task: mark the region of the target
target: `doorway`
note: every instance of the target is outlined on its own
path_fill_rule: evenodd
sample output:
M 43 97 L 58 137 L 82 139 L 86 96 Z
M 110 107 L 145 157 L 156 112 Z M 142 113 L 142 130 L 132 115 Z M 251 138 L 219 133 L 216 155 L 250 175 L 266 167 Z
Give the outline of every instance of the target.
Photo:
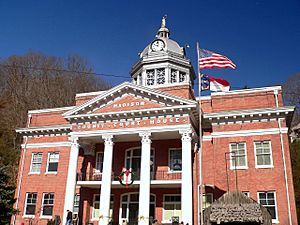
M 138 224 L 138 220 L 139 200 L 139 193 L 135 192 L 133 193 L 126 193 L 122 195 L 121 196 L 121 200 L 119 218 L 119 224 L 120 224 L 124 223 L 122 222 L 126 220 L 128 225 L 136 225 Z M 151 193 L 150 198 L 150 203 L 149 207 L 150 207 L 149 217 L 150 223 L 155 219 L 155 195 Z

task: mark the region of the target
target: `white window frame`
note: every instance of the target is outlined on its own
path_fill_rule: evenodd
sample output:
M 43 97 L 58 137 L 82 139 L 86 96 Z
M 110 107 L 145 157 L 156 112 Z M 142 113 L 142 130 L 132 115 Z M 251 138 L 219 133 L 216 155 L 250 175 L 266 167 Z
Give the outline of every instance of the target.
M 44 192 L 43 195 L 42 202 L 41 211 L 40 218 L 45 219 L 51 219 L 53 218 L 53 214 L 55 201 L 55 193 L 53 192 Z M 53 207 L 52 211 L 52 215 L 51 216 L 49 215 L 43 215 L 44 211 L 43 212 L 44 204 L 44 199 L 46 194 L 53 194 L 54 198 L 53 196 L 53 204 L 52 208 Z
M 182 173 L 182 167 L 181 170 L 171 170 L 171 151 L 177 150 L 181 151 L 181 168 L 182 166 L 182 148 L 169 148 L 168 155 L 168 172 L 171 173 Z
M 250 192 L 248 191 L 242 191 L 242 193 L 246 195 L 246 196 L 250 198 Z
M 240 169 L 238 170 L 243 169 L 248 169 L 248 163 L 247 150 L 247 146 L 246 142 L 231 142 L 230 144 L 229 142 L 230 156 L 230 168 L 231 170 Z M 236 168 L 233 164 L 233 163 L 234 157 L 233 159 L 234 154 L 231 152 L 233 152 L 232 148 L 232 144 L 244 144 L 245 148 L 245 166 L 236 166 Z
M 269 140 L 257 140 L 259 141 L 255 141 L 253 142 L 254 146 L 254 150 L 255 164 L 255 168 L 274 168 L 273 161 L 272 148 L 271 141 Z M 260 143 L 258 142 L 269 142 L 270 152 L 270 165 L 257 165 L 257 158 L 256 143 Z
M 99 218 L 94 217 L 95 206 L 95 202 L 98 202 L 98 201 L 95 201 L 97 195 L 99 196 L 99 209 L 100 211 L 100 203 L 101 197 L 100 199 L 100 194 L 95 194 L 93 196 L 92 211 L 91 221 L 99 221 Z M 114 195 L 112 194 L 111 193 L 110 200 L 110 207 L 111 205 L 114 206 L 114 201 L 111 201 L 112 196 L 114 199 Z M 113 206 L 111 210 L 111 206 L 109 210 L 110 215 L 112 214 L 113 216 L 113 212 L 114 208 Z
M 203 209 L 204 209 L 210 206 L 213 202 L 214 201 L 213 197 L 213 193 L 203 193 L 202 198 L 203 196 L 203 201 L 202 199 L 203 205 Z M 209 203 L 207 202 L 207 198 L 205 197 L 210 196 L 212 201 L 211 203 Z M 205 203 L 206 206 L 204 206 Z M 207 205 L 208 204 L 210 205 Z M 200 213 L 200 210 L 199 211 Z
M 36 206 L 37 206 L 37 202 L 38 198 L 37 192 L 26 192 L 25 202 L 24 207 L 24 211 L 23 218 L 35 218 L 36 211 L 37 207 Z M 26 210 L 28 203 L 27 204 L 28 194 L 32 194 L 35 193 L 36 195 L 35 212 L 34 215 L 26 214 Z
M 41 172 L 42 162 L 43 156 L 42 152 L 32 152 L 31 158 L 30 169 L 28 174 L 40 174 Z M 33 156 L 36 154 L 41 154 L 41 159 L 39 172 L 33 172 L 32 170 L 33 160 Z
M 58 151 L 50 151 L 52 152 L 48 152 L 47 166 L 46 170 L 46 174 L 57 174 L 58 172 L 58 168 L 57 166 L 57 171 L 48 171 L 49 167 L 50 154 L 53 153 L 57 153 L 58 155 L 58 162 L 57 162 L 59 165 L 60 152 Z
M 78 193 L 74 195 L 74 199 L 73 210 L 73 215 L 77 215 L 77 218 L 79 213 L 80 207 L 80 193 L 79 195 Z M 77 207 L 78 207 L 78 212 L 74 212 L 74 208 Z M 74 203 L 78 203 L 77 202 L 76 200 L 77 196 L 79 198 L 78 205 Z
M 165 201 L 165 197 L 168 196 L 181 196 L 181 194 L 164 194 L 163 197 L 163 208 L 162 219 L 161 223 L 168 223 L 173 222 L 169 220 L 165 220 L 165 204 L 172 204 L 170 203 L 176 204 L 180 204 L 181 206 L 181 202 L 169 202 Z M 183 218 L 179 218 L 179 221 L 183 220 L 181 219 Z M 182 210 L 181 208 L 181 212 L 182 214 Z M 182 202 L 182 197 L 181 200 Z M 175 210 L 176 212 L 176 209 Z
M 98 174 L 103 174 L 101 173 L 104 172 L 97 169 L 98 161 L 97 162 L 98 155 L 102 154 L 102 170 L 103 170 L 103 166 L 104 152 L 100 151 L 102 152 L 97 152 L 96 155 L 95 169 L 95 173 Z
M 275 224 L 279 223 L 278 216 L 277 203 L 276 192 L 274 191 L 258 191 L 257 194 L 257 202 L 263 206 L 265 206 L 260 203 L 260 201 L 259 194 L 262 193 L 274 193 L 274 199 L 275 207 L 276 219 L 272 219 L 272 223 L 277 223 Z

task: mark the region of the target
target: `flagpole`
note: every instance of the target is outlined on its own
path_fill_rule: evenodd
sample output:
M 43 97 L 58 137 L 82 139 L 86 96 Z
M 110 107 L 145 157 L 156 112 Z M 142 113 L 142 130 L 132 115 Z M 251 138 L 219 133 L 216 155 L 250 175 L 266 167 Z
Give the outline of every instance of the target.
M 200 59 L 199 48 L 199 44 L 197 41 L 197 55 L 198 75 L 198 95 L 199 101 L 198 99 L 199 113 L 199 149 L 198 154 L 199 160 L 198 158 L 199 164 L 199 177 L 200 193 L 198 193 L 198 197 L 200 197 L 200 213 L 198 212 L 198 218 L 200 214 L 200 218 L 199 219 L 200 223 L 198 224 L 203 225 L 203 217 L 204 219 L 203 212 L 203 185 L 202 166 L 202 116 L 201 97 L 201 87 L 202 89 L 201 80 L 201 76 L 199 60 Z M 199 192 L 199 187 L 198 190 Z M 199 205 L 199 200 L 198 203 Z M 199 211 L 199 206 L 198 209 Z

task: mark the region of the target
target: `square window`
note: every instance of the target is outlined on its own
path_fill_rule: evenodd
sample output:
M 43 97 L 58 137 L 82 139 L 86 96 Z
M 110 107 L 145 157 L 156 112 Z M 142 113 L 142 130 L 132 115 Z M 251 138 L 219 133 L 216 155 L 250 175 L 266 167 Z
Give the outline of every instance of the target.
M 48 161 L 47 172 L 57 172 L 58 170 L 59 154 L 59 152 L 50 152 L 48 155 Z

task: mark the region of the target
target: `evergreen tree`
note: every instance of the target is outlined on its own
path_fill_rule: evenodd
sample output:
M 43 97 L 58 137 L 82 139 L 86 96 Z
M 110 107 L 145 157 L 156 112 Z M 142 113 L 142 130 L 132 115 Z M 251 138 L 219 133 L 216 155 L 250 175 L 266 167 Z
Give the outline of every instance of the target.
M 8 167 L 6 166 L 0 166 L 0 215 L 0 224 L 3 225 L 10 224 L 10 219 L 11 217 L 15 212 L 14 208 L 13 210 L 13 205 L 15 201 L 14 196 L 15 187 L 10 184 L 10 178 L 8 175 Z

